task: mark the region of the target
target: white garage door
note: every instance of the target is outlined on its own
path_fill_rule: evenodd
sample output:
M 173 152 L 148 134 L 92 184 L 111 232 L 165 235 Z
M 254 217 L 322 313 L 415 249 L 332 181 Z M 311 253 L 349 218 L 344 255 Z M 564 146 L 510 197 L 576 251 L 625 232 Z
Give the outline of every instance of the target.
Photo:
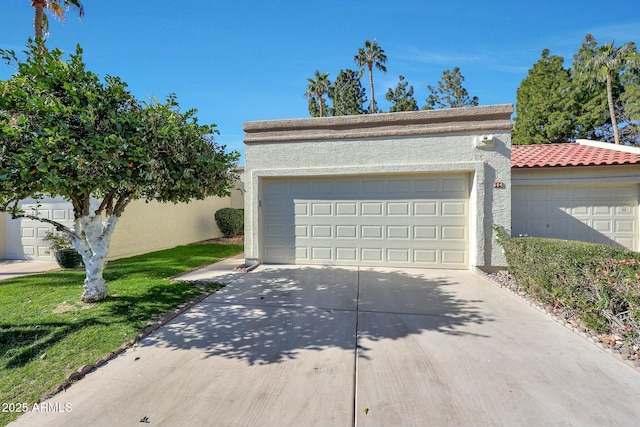
M 468 221 L 469 177 L 466 173 L 465 174 L 431 175 L 357 178 L 271 179 L 263 181 L 262 219 L 264 262 L 273 263 L 380 266 L 404 266 L 467 269 L 469 265 Z
M 634 185 L 624 185 L 620 186 L 554 186 L 550 187 L 530 186 L 514 186 L 512 194 L 512 236 L 523 235 L 585 241 L 625 247 L 634 250 L 638 250 L 638 227 L 637 223 L 638 187 Z
M 54 259 L 53 253 L 49 253 L 49 243 L 43 239 L 48 232 L 54 230 L 52 225 L 38 221 L 25 218 L 14 220 L 7 216 L 5 227 L 6 232 L 5 241 L 5 258 L 10 259 L 29 259 L 50 260 Z M 33 214 L 37 211 L 37 216 L 55 220 L 69 226 L 73 226 L 73 209 L 71 203 L 63 201 L 59 198 L 53 199 L 49 198 L 44 200 L 38 205 L 33 200 L 28 200 L 21 204 L 22 209 L 27 213 Z

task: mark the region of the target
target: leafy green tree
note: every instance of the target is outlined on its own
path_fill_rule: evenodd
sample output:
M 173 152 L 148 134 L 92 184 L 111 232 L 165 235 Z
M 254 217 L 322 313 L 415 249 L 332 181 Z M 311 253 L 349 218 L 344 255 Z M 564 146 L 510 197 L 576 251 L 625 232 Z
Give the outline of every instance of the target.
M 28 46 L 26 58 L 20 62 L 13 51 L 0 50 L 0 55 L 10 63 L 17 64 L 17 71 L 11 78 L 0 83 L 0 211 L 8 212 L 13 218 L 28 218 L 52 224 L 59 231 L 69 236 L 75 248 L 82 256 L 86 269 L 82 300 L 87 302 L 102 301 L 108 293 L 103 274 L 111 237 L 119 218 L 132 200 L 141 199 L 175 203 L 204 198 L 209 195 L 227 195 L 234 179 L 232 169 L 240 155 L 236 152 L 228 153 L 214 142 L 215 125 L 200 125 L 193 110 L 181 111 L 175 96 L 169 96 L 165 102 L 140 103 L 126 90 L 126 84 L 116 77 L 106 76 L 103 82 L 93 73 L 85 69 L 80 46 L 65 61 L 61 50 L 46 51 L 40 38 Z M 20 209 L 20 201 L 28 197 L 39 198 L 45 195 L 66 197 L 73 205 L 74 227 L 68 227 L 53 220 Z
M 619 97 L 620 110 L 624 111 L 624 116 L 619 118 L 618 122 L 627 124 L 621 130 L 621 138 L 624 142 L 632 144 L 640 144 L 640 55 L 636 50 L 630 55 L 628 66 L 621 75 L 621 81 L 623 86 L 623 90 Z
M 71 5 L 77 10 L 80 18 L 84 17 L 84 8 L 82 4 L 79 0 L 31 0 L 32 7 L 34 7 L 34 23 L 35 37 L 42 39 L 47 32 L 48 34 L 49 25 L 47 15 L 43 12 L 46 9 L 52 12 L 54 16 L 61 20 L 65 19 L 66 15 L 65 11 L 69 9 Z
M 329 73 L 320 73 L 317 69 L 314 78 L 308 78 L 308 85 L 304 96 L 309 98 L 309 111 L 312 117 L 323 117 L 327 109 L 326 103 L 324 98 L 324 94 L 328 94 L 331 83 L 328 78 Z
M 629 42 L 616 48 L 613 41 L 597 48 L 595 56 L 587 62 L 585 71 L 587 76 L 594 82 L 606 82 L 606 89 L 609 115 L 614 136 L 614 143 L 621 144 L 616 114 L 614 90 L 615 82 L 620 78 L 620 74 L 624 72 L 626 68 L 633 63 L 632 59 L 634 55 L 637 55 L 635 44 Z
M 516 115 L 514 129 L 512 133 L 513 144 L 521 145 L 566 142 L 573 137 L 574 127 L 573 114 L 569 92 L 571 88 L 570 72 L 563 67 L 564 58 L 556 55 L 550 56 L 548 49 L 544 49 L 540 58 L 528 72 L 527 76 L 522 82 L 517 91 L 516 104 Z
M 363 106 L 366 101 L 366 92 L 361 83 L 363 72 L 349 69 L 340 71 L 335 81 L 329 90 L 329 98 L 331 99 L 332 107 L 330 110 L 332 116 L 353 115 L 365 114 L 366 110 Z
M 595 82 L 588 77 L 587 64 L 596 56 L 597 42 L 591 34 L 587 34 L 583 42 L 573 58 L 572 67 L 569 71 L 571 76 L 570 105 L 567 105 L 567 109 L 571 109 L 574 119 L 574 139 L 583 138 L 588 139 L 597 138 L 597 130 L 608 120 L 607 107 L 606 84 L 602 82 Z
M 384 52 L 384 50 L 380 47 L 374 38 L 373 42 L 369 40 L 365 40 L 365 45 L 358 50 L 358 54 L 354 58 L 354 59 L 358 67 L 362 69 L 366 66 L 369 72 L 369 77 L 371 96 L 370 113 L 376 113 L 377 107 L 375 100 L 375 96 L 373 80 L 373 69 L 374 65 L 379 71 L 386 73 L 386 68 L 384 64 L 387 62 L 387 57 Z
M 390 87 L 386 94 L 386 100 L 394 104 L 390 107 L 390 112 L 411 111 L 417 111 L 418 107 L 417 102 L 414 97 L 414 90 L 413 86 L 408 86 L 408 82 L 405 81 L 404 76 L 400 75 L 398 84 L 393 91 Z
M 430 93 L 426 100 L 426 103 L 423 109 L 449 108 L 456 108 L 472 106 L 477 106 L 479 101 L 477 96 L 469 97 L 468 91 L 461 85 L 465 80 L 457 66 L 452 70 L 445 70 L 440 81 L 437 88 L 430 85 L 426 86 Z

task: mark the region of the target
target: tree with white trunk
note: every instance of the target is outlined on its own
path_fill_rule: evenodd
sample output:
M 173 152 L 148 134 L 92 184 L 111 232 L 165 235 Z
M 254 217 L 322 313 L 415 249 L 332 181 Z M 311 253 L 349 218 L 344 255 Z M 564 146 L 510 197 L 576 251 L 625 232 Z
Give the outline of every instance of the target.
M 128 92 L 126 83 L 116 77 L 106 76 L 102 81 L 96 74 L 86 70 L 80 46 L 65 61 L 62 50 L 44 50 L 40 40 L 28 43 L 25 59 L 19 59 L 15 52 L 0 49 L 0 57 L 17 67 L 14 76 L 0 83 L 0 209 L 15 218 L 30 218 L 51 224 L 60 232 L 67 234 L 83 259 L 86 270 L 82 300 L 89 303 L 104 300 L 107 295 L 107 287 L 102 275 L 106 263 L 111 236 L 120 217 L 133 199 L 155 200 L 176 203 L 213 196 L 227 196 L 234 180 L 233 170 L 239 157 L 237 152 L 227 152 L 213 141 L 216 125 L 199 125 L 194 110 L 181 111 L 175 96 L 170 95 L 165 102 L 139 102 Z M 71 227 L 20 209 L 20 201 L 30 197 L 37 199 L 46 196 L 62 196 L 72 202 L 75 222 Z

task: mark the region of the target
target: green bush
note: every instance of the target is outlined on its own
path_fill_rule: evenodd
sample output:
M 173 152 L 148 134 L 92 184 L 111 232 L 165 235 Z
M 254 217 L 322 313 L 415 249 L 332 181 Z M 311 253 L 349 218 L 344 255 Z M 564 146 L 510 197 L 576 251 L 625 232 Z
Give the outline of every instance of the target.
M 499 233 L 499 240 L 504 249 L 510 273 L 521 287 L 541 302 L 577 315 L 587 326 L 600 332 L 612 332 L 624 335 L 633 341 L 640 342 L 640 260 L 640 254 L 629 250 L 591 243 L 553 239 L 527 237 L 523 238 L 508 238 Z
M 243 234 L 244 230 L 244 209 L 222 208 L 215 213 L 215 220 L 218 227 L 225 237 L 230 237 Z

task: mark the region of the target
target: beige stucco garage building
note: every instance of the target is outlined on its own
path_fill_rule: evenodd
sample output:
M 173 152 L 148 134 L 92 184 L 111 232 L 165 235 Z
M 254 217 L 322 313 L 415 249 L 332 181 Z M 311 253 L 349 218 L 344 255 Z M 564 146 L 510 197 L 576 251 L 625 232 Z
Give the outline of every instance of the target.
M 506 265 L 503 255 L 493 238 L 493 225 L 511 228 L 510 160 L 511 104 L 483 107 L 352 116 L 249 122 L 245 123 L 245 255 L 248 263 L 271 263 L 448 268 L 467 269 L 474 267 Z

